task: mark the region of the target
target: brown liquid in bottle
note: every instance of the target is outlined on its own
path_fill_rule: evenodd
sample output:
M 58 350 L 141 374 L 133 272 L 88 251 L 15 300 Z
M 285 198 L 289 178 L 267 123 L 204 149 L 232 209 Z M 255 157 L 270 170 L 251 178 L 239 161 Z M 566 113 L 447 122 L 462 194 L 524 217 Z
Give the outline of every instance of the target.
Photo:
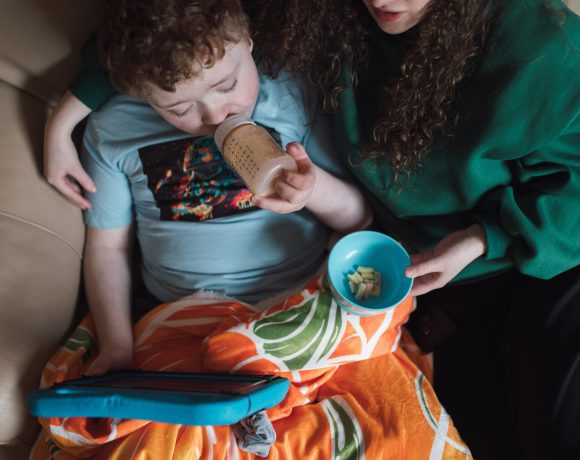
M 274 194 L 273 184 L 276 178 L 284 169 L 293 171 L 297 171 L 297 166 L 294 160 L 276 143 L 265 129 L 257 125 L 245 116 L 235 115 L 225 120 L 217 129 L 215 135 L 216 144 L 228 164 L 240 177 L 252 193 L 257 196 L 266 196 Z

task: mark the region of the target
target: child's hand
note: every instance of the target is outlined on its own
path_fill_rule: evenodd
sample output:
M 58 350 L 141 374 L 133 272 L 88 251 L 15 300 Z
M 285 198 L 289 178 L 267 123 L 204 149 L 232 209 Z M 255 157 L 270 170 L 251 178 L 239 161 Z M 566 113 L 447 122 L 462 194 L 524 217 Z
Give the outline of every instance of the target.
M 91 364 L 85 373 L 88 376 L 97 376 L 105 374 L 112 371 L 119 371 L 128 369 L 132 366 L 133 352 L 132 348 L 127 350 L 118 347 L 110 350 L 101 350 L 98 356 Z
M 48 135 L 45 137 L 44 156 L 44 174 L 49 183 L 52 185 L 70 201 L 74 204 L 82 209 L 87 209 L 91 206 L 89 201 L 83 197 L 81 187 L 90 192 L 95 192 L 96 188 L 94 183 L 82 167 L 75 147 L 70 136 L 58 141 Z
M 311 161 L 302 145 L 297 142 L 293 142 L 288 144 L 286 149 L 288 154 L 296 161 L 298 168 L 298 172 L 283 171 L 273 186 L 277 196 L 273 197 L 252 197 L 252 203 L 261 208 L 281 214 L 295 212 L 305 207 L 314 190 L 315 178 L 315 167 Z

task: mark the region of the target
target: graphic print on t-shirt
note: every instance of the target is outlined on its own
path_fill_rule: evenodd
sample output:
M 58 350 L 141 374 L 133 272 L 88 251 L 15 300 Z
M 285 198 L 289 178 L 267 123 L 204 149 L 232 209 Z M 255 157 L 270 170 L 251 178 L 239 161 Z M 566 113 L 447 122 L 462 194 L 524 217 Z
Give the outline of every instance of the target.
M 245 185 L 227 165 L 216 147 L 212 136 L 189 138 L 149 146 L 139 149 L 139 154 L 147 180 L 148 187 L 152 192 L 162 220 L 189 221 L 201 221 L 258 209 L 250 202 L 251 194 Z

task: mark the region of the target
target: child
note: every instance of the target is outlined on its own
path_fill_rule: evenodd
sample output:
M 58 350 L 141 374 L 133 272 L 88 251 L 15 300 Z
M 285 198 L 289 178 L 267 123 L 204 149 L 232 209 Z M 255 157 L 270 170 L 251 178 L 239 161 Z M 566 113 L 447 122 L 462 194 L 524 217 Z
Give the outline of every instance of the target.
M 141 270 L 147 289 L 160 301 L 171 301 L 199 290 L 207 290 L 253 303 L 300 284 L 316 273 L 323 261 L 329 228 L 343 232 L 367 226 L 371 214 L 359 191 L 313 164 L 300 144 L 288 142 L 298 140 L 313 147 L 310 153 L 318 163 L 332 164 L 319 149 L 321 131 L 313 124 L 304 103 L 304 95 L 295 78 L 283 73 L 275 80 L 259 75 L 251 54 L 252 48 L 246 17 L 238 1 L 158 1 L 105 0 L 100 3 L 98 38 L 102 61 L 114 85 L 126 94 L 117 95 L 89 118 L 84 137 L 83 164 L 97 186 L 86 202 L 74 199 L 78 189 L 55 185 L 85 209 L 87 232 L 84 265 L 87 296 L 101 348 L 88 373 L 98 374 L 131 366 L 133 342 L 130 315 L 131 281 L 131 245 L 135 231 L 141 247 Z M 285 171 L 275 186 L 277 197 L 252 198 L 242 182 L 229 171 L 215 147 L 211 137 L 219 123 L 232 114 L 245 114 L 272 131 L 299 165 L 296 173 Z M 68 94 L 47 126 L 47 151 L 58 153 L 75 123 L 90 110 Z M 93 185 L 77 166 L 64 169 L 90 191 Z M 74 165 L 71 145 L 61 158 Z

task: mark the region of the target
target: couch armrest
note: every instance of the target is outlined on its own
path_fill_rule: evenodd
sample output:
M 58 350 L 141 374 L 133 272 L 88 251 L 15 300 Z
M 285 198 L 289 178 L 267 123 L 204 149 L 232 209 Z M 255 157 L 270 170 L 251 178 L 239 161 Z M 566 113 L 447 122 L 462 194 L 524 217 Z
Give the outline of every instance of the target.
M 95 16 L 94 12 L 95 0 L 85 0 L 81 2 L 74 0 L 49 1 L 33 0 L 2 0 L 2 13 L 0 17 L 0 80 L 30 93 L 52 104 L 57 101 L 78 71 L 81 58 L 80 49 L 94 29 Z
M 14 445 L 13 451 L 24 443 L 32 444 L 39 427 L 32 417 L 27 416 L 24 399 L 26 392 L 38 386 L 41 369 L 54 350 L 60 345 L 75 319 L 75 312 L 80 283 L 81 259 L 84 235 L 81 212 L 58 194 L 42 177 L 40 164 L 43 129 L 47 108 L 46 103 L 0 81 L 0 182 L 2 186 L 0 203 L 0 370 L 0 444 Z

